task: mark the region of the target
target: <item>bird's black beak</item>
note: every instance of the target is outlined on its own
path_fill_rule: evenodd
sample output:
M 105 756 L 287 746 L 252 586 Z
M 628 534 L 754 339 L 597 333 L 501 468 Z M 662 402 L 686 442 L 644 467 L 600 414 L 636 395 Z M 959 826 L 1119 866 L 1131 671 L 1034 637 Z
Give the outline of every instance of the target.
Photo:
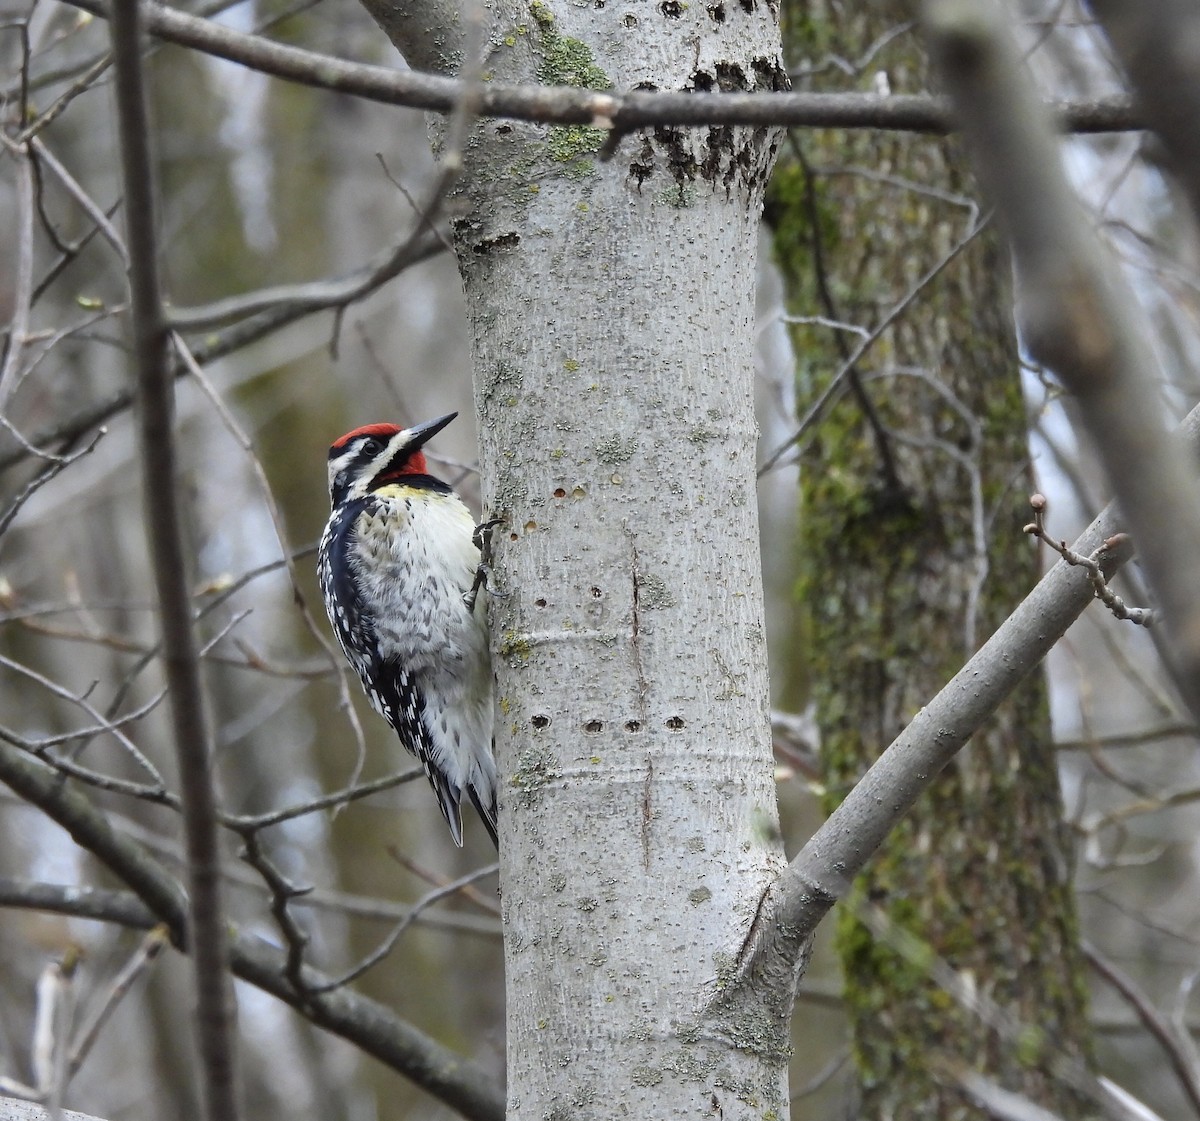
M 411 439 L 405 446 L 406 453 L 420 448 L 458 416 L 457 412 L 453 412 L 430 421 L 414 426 L 408 430 Z

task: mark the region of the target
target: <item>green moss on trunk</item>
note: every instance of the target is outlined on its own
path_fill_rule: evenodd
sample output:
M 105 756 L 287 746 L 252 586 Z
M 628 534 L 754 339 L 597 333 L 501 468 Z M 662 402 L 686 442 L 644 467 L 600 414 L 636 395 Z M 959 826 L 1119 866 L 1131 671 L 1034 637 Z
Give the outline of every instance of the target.
M 951 264 L 871 350 L 855 371 L 878 419 L 872 426 L 858 394 L 847 384 L 802 445 L 802 598 L 809 667 L 823 735 L 823 780 L 831 809 L 900 730 L 1010 611 L 1035 580 L 1034 554 L 1021 532 L 1027 491 L 1026 421 L 1009 309 L 1008 265 L 991 234 L 985 234 Z M 858 882 L 840 914 L 837 936 L 862 1097 L 861 1116 L 915 1119 L 982 1116 L 945 1073 L 958 1065 L 978 1070 L 1065 1117 L 1083 1116 L 1087 1108 L 1052 1072 L 1060 1057 L 1088 1060 L 1090 1047 L 1074 905 L 1044 684 L 1039 676 L 1018 693 L 940 778 Z M 873 326 L 957 242 L 969 224 L 969 209 L 945 196 L 971 190 L 950 142 L 888 135 L 810 132 L 797 137 L 806 163 L 821 170 L 811 178 L 797 159 L 779 168 L 767 207 L 793 311 Z M 831 8 L 793 3 L 786 11 L 792 64 L 829 50 L 856 59 L 908 13 L 893 3 Z M 826 387 L 846 355 L 825 327 L 794 327 L 801 408 Z M 870 66 L 887 72 L 893 92 L 915 92 L 925 86 L 924 63 L 912 33 L 896 37 Z M 1000 1032 L 936 983 L 934 963 L 944 963 L 1016 1025 Z

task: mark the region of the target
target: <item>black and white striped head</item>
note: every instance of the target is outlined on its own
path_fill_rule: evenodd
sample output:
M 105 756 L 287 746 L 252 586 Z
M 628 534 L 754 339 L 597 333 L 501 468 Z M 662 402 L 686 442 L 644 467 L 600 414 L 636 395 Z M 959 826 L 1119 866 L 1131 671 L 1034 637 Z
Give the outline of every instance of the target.
M 383 486 L 398 483 L 449 490 L 445 484 L 429 475 L 422 446 L 456 417 L 458 413 L 451 413 L 405 430 L 392 423 L 375 423 L 358 428 L 342 436 L 331 445 L 328 455 L 328 474 L 332 506 L 363 497 Z

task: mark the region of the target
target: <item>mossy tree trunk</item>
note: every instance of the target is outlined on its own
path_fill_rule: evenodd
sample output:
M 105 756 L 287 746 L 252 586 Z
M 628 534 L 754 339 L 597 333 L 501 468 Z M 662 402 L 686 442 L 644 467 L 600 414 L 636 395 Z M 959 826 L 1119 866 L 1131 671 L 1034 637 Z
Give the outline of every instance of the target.
M 1026 423 L 1010 309 L 1009 267 L 995 237 L 986 229 L 933 280 L 855 367 L 802 444 L 802 588 L 811 678 L 823 735 L 823 776 L 831 809 L 896 734 L 1002 620 L 1035 580 L 1035 552 L 1021 532 L 1029 490 Z M 1038 678 L 1021 690 L 974 740 L 884 847 L 841 910 L 837 935 L 864 1117 L 934 1119 L 973 1115 L 953 1073 L 974 1069 L 1069 1118 L 1085 1106 L 1053 1071 L 1062 1058 L 1086 1061 L 1090 1048 L 1068 856 L 1044 683 Z M 893 134 L 809 133 L 796 135 L 790 159 L 778 169 L 767 208 L 793 311 L 875 328 L 922 276 L 950 253 L 975 219 L 961 197 L 972 190 L 952 142 Z M 911 13 L 897 3 L 827 7 L 794 0 L 785 12 L 788 62 L 862 58 Z M 859 339 L 821 326 L 796 326 L 800 413 L 825 389 Z M 913 93 L 927 87 L 926 67 L 915 31 L 898 34 L 863 68 L 862 87 Z M 950 967 L 961 981 L 957 997 L 940 985 L 932 962 Z M 830 67 L 827 84 L 845 88 L 845 72 Z M 963 989 L 976 993 L 983 1007 L 964 1008 Z

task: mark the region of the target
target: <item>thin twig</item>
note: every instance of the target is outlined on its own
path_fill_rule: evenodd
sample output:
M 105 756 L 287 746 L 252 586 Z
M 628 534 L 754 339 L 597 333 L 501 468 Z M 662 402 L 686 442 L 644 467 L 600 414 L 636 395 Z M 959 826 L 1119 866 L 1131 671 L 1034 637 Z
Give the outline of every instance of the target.
M 293 600 L 307 629 L 321 648 L 332 670 L 336 672 L 340 704 L 348 719 L 355 739 L 356 757 L 348 784 L 355 784 L 362 772 L 366 758 L 366 739 L 359 719 L 350 697 L 345 662 L 314 618 L 306 601 L 287 537 L 282 514 L 275 501 L 263 465 L 254 450 L 253 443 L 238 423 L 181 337 L 175 332 L 171 336 L 177 355 L 212 404 L 222 422 L 246 455 L 257 480 L 269 513 L 291 585 Z
M 811 427 L 818 421 L 861 359 L 934 279 L 959 256 L 989 224 L 990 215 L 984 215 L 978 222 L 972 225 L 964 236 L 910 288 L 840 366 L 829 382 L 810 406 L 794 432 L 768 455 L 758 469 L 759 478 L 773 469 L 790 449 L 799 444 Z
M 1125 999 L 1145 1028 L 1160 1045 L 1194 1113 L 1200 1116 L 1200 1072 L 1189 1060 L 1189 1055 L 1181 1048 L 1169 1020 L 1153 1006 L 1148 997 L 1135 981 L 1086 940 L 1081 943 L 1082 951 L 1093 969 Z
M 101 1002 L 75 1037 L 71 1045 L 67 1063 L 66 1077 L 68 1081 L 77 1073 L 97 1039 L 103 1027 L 120 1001 L 130 990 L 138 978 L 146 971 L 169 941 L 169 932 L 166 926 L 158 924 L 140 942 L 134 954 L 111 982 Z
M 497 872 L 500 865 L 493 863 L 469 873 L 443 886 L 433 889 L 415 903 L 410 913 L 403 918 L 377 948 L 365 957 L 353 968 L 340 976 L 327 981 L 321 986 L 308 991 L 320 995 L 344 987 L 365 973 L 389 954 L 405 931 L 409 928 L 423 910 L 442 899 L 454 894 L 480 879 Z
M 1157 617 L 1153 608 L 1129 607 L 1112 589 L 1095 555 L 1084 556 L 1071 549 L 1065 540 L 1052 538 L 1045 530 L 1044 521 L 1047 510 L 1047 500 L 1039 493 L 1034 493 L 1029 501 L 1034 513 L 1034 521 L 1024 526 L 1024 532 L 1041 541 L 1070 565 L 1084 568 L 1092 583 L 1097 599 L 1101 600 L 1116 618 L 1146 627 L 1152 626 Z M 1123 550 L 1126 554 L 1125 561 L 1133 557 L 1133 543 L 1127 534 L 1117 534 L 1104 542 L 1100 549 L 1110 553 Z
M 435 236 L 422 237 L 406 258 L 393 251 L 382 264 L 372 263 L 342 279 L 315 286 L 311 298 L 275 303 L 216 336 L 192 347 L 192 355 L 201 366 L 233 353 L 309 315 L 333 308 L 342 308 L 370 294 L 403 271 L 441 253 L 444 247 Z M 64 444 L 71 445 L 88 432 L 129 408 L 133 399 L 131 391 L 120 387 L 107 397 L 48 427 L 29 440 L 13 432 L 21 447 L 0 453 L 0 471 L 8 468 L 28 455 L 48 457 L 41 447 Z M 174 377 L 187 373 L 181 362 L 171 370 Z M 0 413 L 0 425 L 12 429 Z

